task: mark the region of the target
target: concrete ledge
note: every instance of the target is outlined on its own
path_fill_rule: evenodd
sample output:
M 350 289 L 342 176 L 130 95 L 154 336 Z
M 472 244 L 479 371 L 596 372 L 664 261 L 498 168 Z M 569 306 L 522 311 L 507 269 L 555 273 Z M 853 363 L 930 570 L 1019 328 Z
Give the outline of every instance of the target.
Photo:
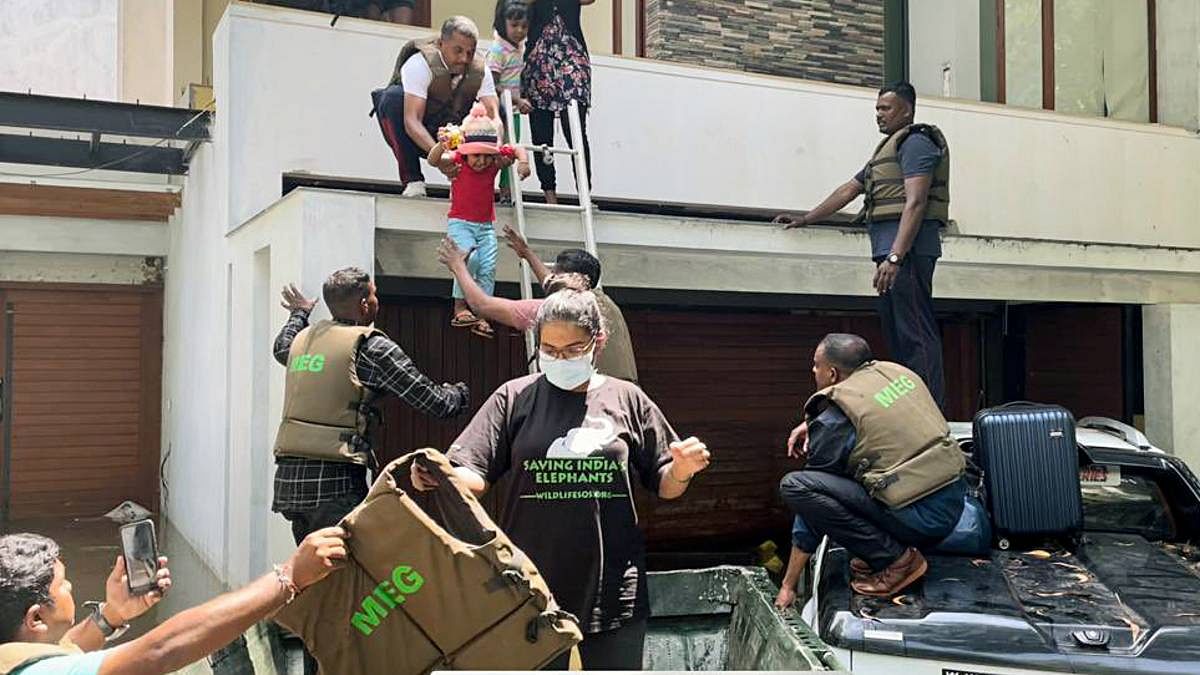
M 0 251 L 0 281 L 138 285 L 150 283 L 159 284 L 163 282 L 163 258 L 122 255 L 66 253 L 49 253 L 10 251 Z
M 786 231 L 771 226 L 741 222 L 600 212 L 595 215 L 596 236 L 605 266 L 605 281 L 613 286 L 696 290 L 785 293 L 872 297 L 868 239 L 862 229 L 820 228 Z M 1171 248 L 1068 243 L 947 234 L 936 280 L 936 296 L 946 299 L 1126 303 L 1200 302 L 1200 259 L 1194 252 Z M 424 278 L 447 278 L 447 273 L 433 253 L 445 230 L 446 201 L 356 193 L 376 204 L 376 262 L 379 274 Z M 535 247 L 545 257 L 582 241 L 581 227 L 574 217 L 528 211 L 526 228 Z M 499 280 L 516 281 L 518 272 L 514 257 L 505 249 L 497 271 Z M 511 208 L 498 210 L 498 223 L 512 222 Z M 295 192 L 300 199 L 307 188 Z

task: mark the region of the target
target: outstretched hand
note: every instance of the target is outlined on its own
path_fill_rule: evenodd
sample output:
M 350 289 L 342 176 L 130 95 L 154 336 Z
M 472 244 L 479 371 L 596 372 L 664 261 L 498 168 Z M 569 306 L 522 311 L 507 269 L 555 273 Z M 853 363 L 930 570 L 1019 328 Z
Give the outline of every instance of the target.
M 514 252 L 519 258 L 526 258 L 530 253 L 530 249 L 527 242 L 522 235 L 507 224 L 503 228 L 503 233 L 506 243 Z
M 444 237 L 437 249 L 438 260 L 444 265 L 453 270 L 456 266 L 465 266 L 471 251 L 465 251 L 458 246 L 454 240 L 449 237 Z
M 298 310 L 303 310 L 307 312 L 311 312 L 319 301 L 316 298 L 310 299 L 304 296 L 295 284 L 290 284 L 283 288 L 281 294 L 281 305 L 290 312 Z

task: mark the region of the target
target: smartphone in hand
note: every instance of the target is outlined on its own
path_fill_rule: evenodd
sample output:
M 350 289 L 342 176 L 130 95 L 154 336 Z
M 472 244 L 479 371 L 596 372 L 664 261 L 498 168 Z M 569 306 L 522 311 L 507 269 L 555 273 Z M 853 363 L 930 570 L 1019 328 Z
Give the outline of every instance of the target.
M 149 518 L 124 525 L 120 529 L 123 555 L 126 567 L 128 585 L 131 595 L 143 595 L 157 589 L 156 577 L 158 569 L 158 554 L 154 524 Z

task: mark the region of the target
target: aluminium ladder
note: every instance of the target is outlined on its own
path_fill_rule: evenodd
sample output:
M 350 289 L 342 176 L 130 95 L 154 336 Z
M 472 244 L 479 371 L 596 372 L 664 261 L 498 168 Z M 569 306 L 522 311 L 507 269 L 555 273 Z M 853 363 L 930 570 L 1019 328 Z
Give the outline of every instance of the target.
M 558 212 L 571 212 L 580 214 L 585 250 L 598 258 L 597 248 L 593 225 L 593 213 L 580 118 L 578 102 L 572 99 L 567 107 L 572 147 L 564 148 L 528 143 L 512 143 L 528 151 L 541 153 L 546 164 L 553 163 L 557 154 L 573 157 L 579 206 L 557 204 L 525 203 L 522 196 L 521 183 L 516 162 L 510 168 L 510 188 L 516 220 L 517 231 L 528 242 L 525 226 L 525 208 Z M 533 298 L 530 266 L 523 258 L 520 262 L 521 274 L 521 297 L 527 300 Z M 515 118 L 511 92 L 505 89 L 502 100 L 508 133 L 513 133 Z M 534 367 L 535 344 L 532 330 L 527 330 L 525 336 L 527 356 L 530 360 L 531 373 Z

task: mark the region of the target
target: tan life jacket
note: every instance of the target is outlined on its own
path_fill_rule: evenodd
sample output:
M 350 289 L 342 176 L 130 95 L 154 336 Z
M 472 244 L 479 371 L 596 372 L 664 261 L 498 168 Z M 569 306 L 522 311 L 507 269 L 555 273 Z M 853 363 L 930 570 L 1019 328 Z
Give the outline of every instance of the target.
M 373 335 L 384 335 L 381 331 L 365 326 L 354 326 L 324 320 L 302 330 L 292 342 L 288 360 L 282 420 L 277 433 L 274 450 L 276 455 L 369 465 L 373 462 L 369 444 L 380 413 L 371 405 L 377 396 L 362 385 L 357 376 L 355 365 L 357 352 L 364 340 Z
M 867 165 L 865 174 L 863 219 L 868 222 L 899 219 L 902 215 L 906 200 L 903 174 L 900 166 L 898 154 L 900 146 L 911 133 L 924 133 L 938 146 L 942 154 L 932 176 L 924 219 L 940 221 L 943 225 L 948 222 L 950 157 L 947 143 L 943 134 L 935 125 L 913 124 L 899 130 L 879 143 L 871 159 Z
M 459 79 L 456 87 L 453 83 L 453 74 L 449 71 L 436 43 L 437 38 L 431 37 L 418 40 L 411 40 L 403 46 L 397 59 L 390 85 L 401 84 L 401 70 L 406 61 L 415 54 L 420 53 L 432 71 L 432 79 L 427 92 L 424 120 L 426 128 L 434 129 L 447 124 L 460 124 L 469 113 L 477 97 L 485 73 L 485 63 L 482 57 L 475 55 L 464 76 Z
M 638 378 L 635 356 L 633 352 L 632 343 L 627 324 L 619 307 L 601 290 L 594 291 L 604 321 L 607 338 L 605 346 L 596 359 L 596 370 L 605 375 L 632 382 L 637 384 Z
M 844 412 L 856 430 L 857 441 L 848 458 L 847 468 L 872 496 L 891 508 L 904 507 L 952 483 L 963 474 L 965 459 L 940 410 L 919 376 L 899 364 L 882 361 L 870 361 L 857 369 L 846 379 L 814 394 L 804 406 L 809 420 L 822 412 L 828 404 L 835 404 Z
M 37 662 L 54 657 L 78 655 L 84 653 L 79 648 L 70 642 L 65 641 L 59 644 L 13 642 L 0 644 L 0 675 L 8 675 L 15 673 Z
M 324 673 L 395 673 L 411 675 L 439 670 L 537 670 L 582 640 L 575 618 L 559 608 L 537 569 L 490 518 L 477 500 L 456 476 L 447 458 L 437 450 L 425 449 L 408 454 L 386 466 L 363 502 L 341 521 L 347 532 L 348 563 L 305 591 L 275 616 L 274 620 L 301 637 Z M 438 479 L 439 487 L 427 492 L 414 491 L 410 478 L 411 464 L 418 463 Z

